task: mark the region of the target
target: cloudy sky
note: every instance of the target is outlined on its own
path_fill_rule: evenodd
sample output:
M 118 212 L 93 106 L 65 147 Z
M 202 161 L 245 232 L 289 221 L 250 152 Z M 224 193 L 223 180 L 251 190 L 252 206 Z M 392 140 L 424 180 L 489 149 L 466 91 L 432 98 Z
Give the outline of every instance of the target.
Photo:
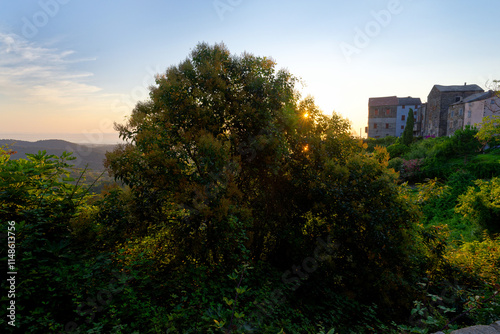
M 33 139 L 57 138 L 98 143 L 110 142 L 114 136 L 112 122 L 123 123 L 137 101 L 147 99 L 147 87 L 154 82 L 154 75 L 182 61 L 199 42 L 217 43 L 224 42 L 231 52 L 237 54 L 247 51 L 256 55 L 273 57 L 280 68 L 285 68 L 303 80 L 302 93 L 314 96 L 318 105 L 327 114 L 336 111 L 351 121 L 353 130 L 357 133 L 366 126 L 368 98 L 391 95 L 420 97 L 424 103 L 433 84 L 452 85 L 475 83 L 486 89 L 487 82 L 500 78 L 500 52 L 498 15 L 500 7 L 499 0 L 443 0 L 439 1 L 423 0 L 286 1 L 242 0 L 105 0 L 32 0 L 14 1 L 0 0 L 0 138 Z

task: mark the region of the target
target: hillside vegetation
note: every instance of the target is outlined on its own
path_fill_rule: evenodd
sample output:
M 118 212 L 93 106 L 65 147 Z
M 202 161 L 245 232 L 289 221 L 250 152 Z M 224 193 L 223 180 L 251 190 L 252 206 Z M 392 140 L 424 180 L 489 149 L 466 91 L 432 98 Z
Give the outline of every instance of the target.
M 13 151 L 18 152 L 10 158 L 15 159 L 25 159 L 27 154 L 36 154 L 40 151 L 46 151 L 48 155 L 54 155 L 59 156 L 63 154 L 63 152 L 72 152 L 75 159 L 70 162 L 74 167 L 83 168 L 86 166 L 96 172 L 104 170 L 104 161 L 106 152 L 113 150 L 115 145 L 103 145 L 77 144 L 62 140 L 42 140 L 33 142 L 11 139 L 0 139 L 0 147 L 8 147 Z
M 117 127 L 127 143 L 106 154 L 106 168 L 122 186 L 105 187 L 99 194 L 92 194 L 91 185 L 72 175 L 70 153 L 55 156 L 42 152 L 13 161 L 7 148 L 0 150 L 0 219 L 2 232 L 15 225 L 16 297 L 15 327 L 9 325 L 10 317 L 0 317 L 0 325 L 12 333 L 424 333 L 496 321 L 500 312 L 499 280 L 500 258 L 499 219 L 500 211 L 500 155 L 493 149 L 481 152 L 484 143 L 475 129 L 467 129 L 450 138 L 421 139 L 404 146 L 394 139 L 362 141 L 351 136 L 349 122 L 338 115 L 325 116 L 310 97 L 302 98 L 296 91 L 297 78 L 283 70 L 276 70 L 274 61 L 249 54 L 234 56 L 222 45 L 199 44 L 185 61 L 158 76 L 148 101 L 138 103 L 127 123 Z M 15 256 L 2 244 L 3 262 Z M 10 296 L 1 296 L 2 305 L 8 305 Z

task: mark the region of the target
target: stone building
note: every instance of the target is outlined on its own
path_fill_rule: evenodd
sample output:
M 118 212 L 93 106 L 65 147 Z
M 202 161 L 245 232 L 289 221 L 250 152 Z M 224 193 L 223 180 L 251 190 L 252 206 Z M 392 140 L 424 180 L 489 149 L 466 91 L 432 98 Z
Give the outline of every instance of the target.
M 462 86 L 452 86 L 434 85 L 427 99 L 427 105 L 425 117 L 423 124 L 423 136 L 444 136 L 448 134 L 447 132 L 449 124 L 448 121 L 448 109 L 451 104 L 462 101 L 465 98 L 474 94 L 484 92 L 482 88 L 475 84 L 469 85 L 465 84 Z
M 447 134 L 452 135 L 456 130 L 461 129 L 468 125 L 480 128 L 480 124 L 485 116 L 500 115 L 500 97 L 497 96 L 496 93 L 490 90 L 486 92 L 473 94 L 456 103 L 451 104 L 448 111 L 448 125 Z
M 455 131 L 459 129 L 463 129 L 464 121 L 464 105 L 463 101 L 455 103 L 454 103 L 449 106 L 448 113 L 448 118 L 447 123 L 448 125 L 447 130 L 447 134 L 448 136 L 452 135 Z M 476 95 L 477 94 L 473 94 L 472 96 Z
M 427 106 L 427 103 L 423 103 L 417 108 L 416 119 L 414 126 L 414 136 L 419 136 L 419 137 L 424 135 L 424 130 L 423 126 L 425 118 Z

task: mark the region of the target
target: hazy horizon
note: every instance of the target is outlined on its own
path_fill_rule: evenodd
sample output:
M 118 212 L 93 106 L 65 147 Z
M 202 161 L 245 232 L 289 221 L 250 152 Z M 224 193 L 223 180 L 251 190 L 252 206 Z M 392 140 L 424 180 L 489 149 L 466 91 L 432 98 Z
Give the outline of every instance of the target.
M 33 142 L 44 140 L 64 140 L 72 143 L 81 144 L 104 145 L 112 145 L 124 142 L 119 137 L 119 133 L 34 133 L 0 133 L 0 140 L 19 140 Z

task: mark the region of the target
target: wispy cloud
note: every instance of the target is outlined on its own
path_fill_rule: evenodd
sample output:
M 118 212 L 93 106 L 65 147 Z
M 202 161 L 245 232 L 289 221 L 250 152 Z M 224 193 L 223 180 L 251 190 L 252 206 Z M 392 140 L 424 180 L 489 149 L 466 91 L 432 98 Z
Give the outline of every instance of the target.
M 82 59 L 74 58 L 75 52 L 71 50 L 60 50 L 56 48 L 46 48 L 15 34 L 0 33 L 0 90 L 1 94 L 10 98 L 39 103 L 47 103 L 61 105 L 68 105 L 77 103 L 83 99 L 88 99 L 89 95 L 99 92 L 100 88 L 85 82 L 94 74 L 76 70 L 74 65 L 82 62 L 91 61 L 96 59 Z

